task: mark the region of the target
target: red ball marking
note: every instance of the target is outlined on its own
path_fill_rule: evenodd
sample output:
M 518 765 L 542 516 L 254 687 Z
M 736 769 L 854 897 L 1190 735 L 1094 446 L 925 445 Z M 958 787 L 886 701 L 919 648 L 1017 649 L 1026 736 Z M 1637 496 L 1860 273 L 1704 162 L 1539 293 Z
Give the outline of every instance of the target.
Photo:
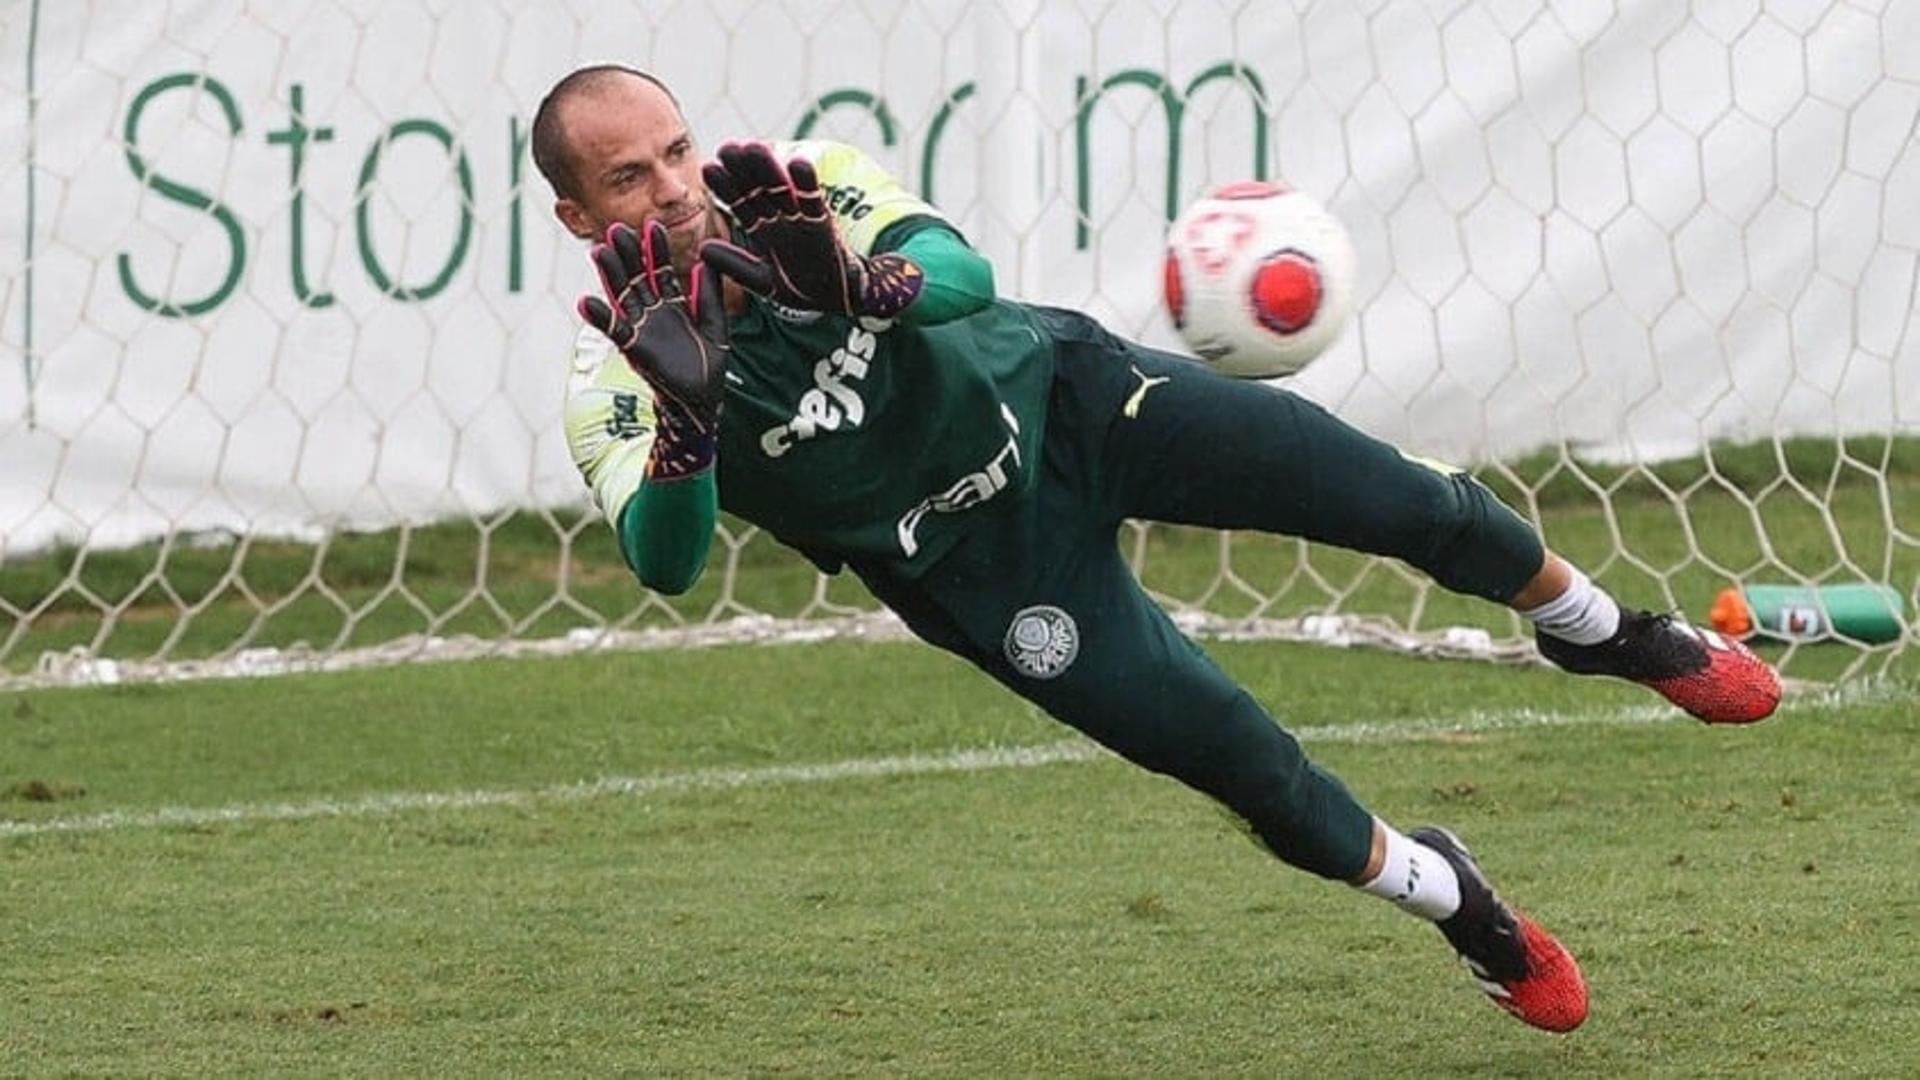
M 1237 209 L 1211 209 L 1195 215 L 1186 225 L 1181 241 L 1196 270 L 1205 278 L 1218 278 L 1229 270 L 1238 255 L 1254 239 L 1258 223 L 1250 213 Z
M 1269 198 L 1288 194 L 1291 190 L 1287 185 L 1274 182 L 1253 180 L 1228 184 L 1214 191 L 1210 197 L 1219 199 L 1236 200 Z
M 1318 265 L 1312 258 L 1297 250 L 1286 249 L 1269 256 L 1256 271 L 1251 286 L 1251 301 L 1255 316 L 1267 329 L 1282 335 L 1298 333 L 1312 322 L 1322 303 L 1324 288 Z
M 1184 327 L 1184 288 L 1178 260 L 1174 252 L 1168 250 L 1163 265 L 1163 295 L 1166 306 L 1177 329 Z

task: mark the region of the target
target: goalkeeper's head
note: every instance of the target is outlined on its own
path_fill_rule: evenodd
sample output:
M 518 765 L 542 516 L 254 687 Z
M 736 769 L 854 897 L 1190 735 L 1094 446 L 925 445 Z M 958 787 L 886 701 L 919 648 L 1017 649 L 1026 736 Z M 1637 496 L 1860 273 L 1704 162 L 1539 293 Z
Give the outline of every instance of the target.
M 640 231 L 650 217 L 667 227 L 674 269 L 683 276 L 689 270 L 701 240 L 726 237 L 725 225 L 701 177 L 701 156 L 674 96 L 656 77 L 629 67 L 607 64 L 580 68 L 559 81 L 541 102 L 533 123 L 530 142 L 535 163 L 556 194 L 555 215 L 574 236 L 597 241 L 609 225 L 620 221 Z

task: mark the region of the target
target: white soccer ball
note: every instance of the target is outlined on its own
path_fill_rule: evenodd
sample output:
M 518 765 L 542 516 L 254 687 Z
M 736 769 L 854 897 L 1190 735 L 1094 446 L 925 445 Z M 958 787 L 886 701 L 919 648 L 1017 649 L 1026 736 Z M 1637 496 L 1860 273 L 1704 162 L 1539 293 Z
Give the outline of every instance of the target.
M 1349 321 L 1354 303 L 1356 259 L 1350 237 L 1337 219 L 1312 197 L 1281 184 L 1250 181 L 1225 186 L 1194 202 L 1171 224 L 1164 267 L 1164 299 L 1175 326 L 1192 351 L 1216 369 L 1234 377 L 1260 379 L 1294 375 L 1332 344 Z

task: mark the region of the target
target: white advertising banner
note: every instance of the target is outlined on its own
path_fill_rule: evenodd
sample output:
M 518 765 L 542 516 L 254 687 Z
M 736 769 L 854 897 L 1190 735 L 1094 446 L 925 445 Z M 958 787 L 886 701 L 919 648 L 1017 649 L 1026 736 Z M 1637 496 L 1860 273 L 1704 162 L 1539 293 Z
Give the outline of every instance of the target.
M 1421 452 L 1471 462 L 1563 443 L 1584 456 L 1652 459 L 1691 452 L 1708 440 L 1920 431 L 1920 357 L 1913 316 L 1920 237 L 1920 0 L 1895 0 L 1874 16 L 1853 5 L 1448 3 L 982 2 L 489 2 L 485 0 L 0 0 L 0 557 L 67 540 L 101 545 L 202 530 L 298 535 L 582 500 L 560 436 L 560 394 L 575 297 L 593 283 L 582 248 L 559 228 L 526 148 L 533 111 L 551 83 L 579 64 L 613 60 L 651 69 L 674 87 L 698 138 L 824 136 L 857 142 L 950 212 L 996 265 L 1003 294 L 1087 309 L 1123 333 L 1172 346 L 1159 298 L 1162 233 L 1172 211 L 1207 188 L 1250 177 L 1280 179 L 1327 202 L 1355 236 L 1362 302 L 1348 333 L 1294 384 L 1359 425 Z

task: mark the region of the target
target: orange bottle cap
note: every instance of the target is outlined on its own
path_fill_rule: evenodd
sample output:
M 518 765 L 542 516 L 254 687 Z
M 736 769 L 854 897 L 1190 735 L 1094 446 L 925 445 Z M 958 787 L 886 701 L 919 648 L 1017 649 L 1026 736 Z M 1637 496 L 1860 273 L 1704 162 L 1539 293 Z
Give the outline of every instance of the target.
M 1743 637 L 1753 630 L 1752 612 L 1738 588 L 1727 588 L 1718 593 L 1712 605 L 1709 616 L 1711 624 L 1716 630 L 1733 637 Z

